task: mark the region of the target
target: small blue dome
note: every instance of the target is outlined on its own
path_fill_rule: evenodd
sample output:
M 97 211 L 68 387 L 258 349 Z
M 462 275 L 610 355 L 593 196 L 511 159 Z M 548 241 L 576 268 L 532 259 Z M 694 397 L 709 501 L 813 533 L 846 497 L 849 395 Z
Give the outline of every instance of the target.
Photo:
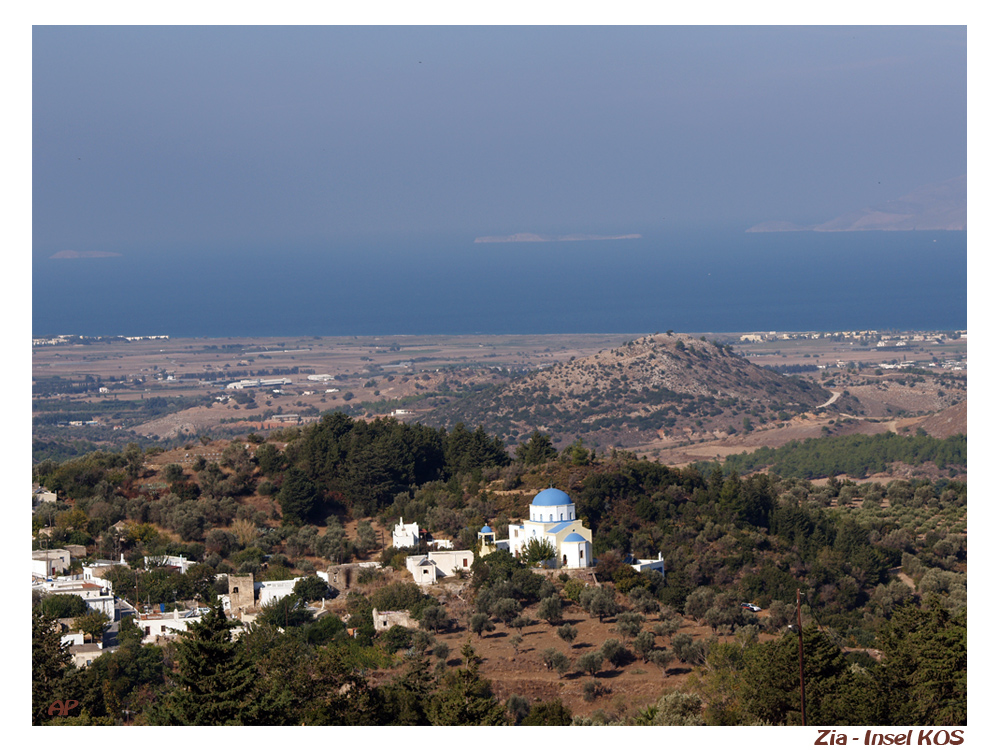
M 531 503 L 534 506 L 552 506 L 571 505 L 573 502 L 569 495 L 558 489 L 551 487 L 536 494 Z
M 568 535 L 564 538 L 563 542 L 586 542 L 586 539 L 579 534 L 574 532 Z
M 491 528 L 487 525 L 486 525 L 481 529 L 480 533 L 487 534 L 492 534 L 493 532 Z

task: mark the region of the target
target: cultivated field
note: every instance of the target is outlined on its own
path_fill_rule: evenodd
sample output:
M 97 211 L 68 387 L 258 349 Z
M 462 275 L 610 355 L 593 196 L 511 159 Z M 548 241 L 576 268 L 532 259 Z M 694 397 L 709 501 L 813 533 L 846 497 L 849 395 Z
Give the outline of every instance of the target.
M 47 398 L 60 398 L 67 410 L 84 402 L 126 402 L 161 397 L 190 397 L 201 402 L 124 427 L 151 438 L 192 438 L 224 427 L 233 434 L 307 423 L 329 408 L 352 409 L 355 416 L 395 415 L 400 419 L 419 420 L 422 413 L 480 387 L 507 382 L 513 375 L 604 352 L 638 337 L 634 334 L 575 335 L 378 337 L 234 339 L 184 339 L 102 342 L 33 347 L 33 377 L 36 383 L 61 378 L 66 380 L 99 379 L 107 392 L 78 394 L 46 393 Z M 954 335 L 886 334 L 883 348 L 866 339 L 790 337 L 763 341 L 742 341 L 740 334 L 692 334 L 732 345 L 734 350 L 760 366 L 813 368 L 800 374 L 816 380 L 834 393 L 831 410 L 851 396 L 855 407 L 842 414 L 806 414 L 779 425 L 758 427 L 748 434 L 675 433 L 635 448 L 641 455 L 670 464 L 680 464 L 826 434 L 916 430 L 919 426 L 938 438 L 965 431 L 966 339 Z M 289 383 L 234 391 L 224 386 L 245 378 L 288 379 Z M 94 426 L 60 426 L 67 438 L 87 439 Z M 907 361 L 933 376 L 908 377 L 892 367 Z M 117 427 L 114 418 L 97 417 L 100 426 Z

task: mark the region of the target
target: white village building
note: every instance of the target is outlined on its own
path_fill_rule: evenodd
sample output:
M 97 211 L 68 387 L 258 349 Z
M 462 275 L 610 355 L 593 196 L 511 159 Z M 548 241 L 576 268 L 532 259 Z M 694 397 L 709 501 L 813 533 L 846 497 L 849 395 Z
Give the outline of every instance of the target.
M 469 572 L 474 558 L 473 550 L 444 550 L 442 551 L 432 551 L 425 554 L 407 556 L 406 561 L 407 570 L 413 575 L 415 583 L 422 584 L 429 584 L 436 583 L 438 579 L 454 575 L 459 572 Z
M 203 616 L 210 611 L 207 607 L 197 607 L 187 611 L 175 610 L 171 612 L 152 612 L 140 613 L 136 624 L 143 632 L 142 644 L 157 643 L 159 639 L 171 639 L 176 637 L 181 633 L 189 629 L 192 624 L 200 622 Z
M 665 575 L 663 554 L 661 550 L 656 559 L 643 559 L 635 558 L 630 555 L 626 558 L 625 562 L 638 572 L 653 571 Z
M 68 550 L 61 548 L 52 548 L 32 551 L 32 575 L 42 578 L 61 575 L 70 568 L 71 560 L 71 555 Z
M 593 564 L 592 532 L 576 517 L 575 504 L 567 493 L 551 487 L 536 494 L 529 507 L 529 519 L 519 524 L 509 524 L 508 541 L 510 552 L 518 557 L 524 554 L 524 549 L 529 539 L 548 540 L 556 551 L 555 567 L 574 568 L 586 568 Z
M 111 620 L 115 620 L 115 597 L 109 585 L 105 582 L 86 581 L 81 578 L 72 578 L 64 577 L 48 580 L 35 584 L 33 588 L 40 591 L 45 595 L 70 594 L 82 597 L 89 610 L 102 612 Z
M 417 547 L 419 542 L 419 527 L 417 523 L 408 524 L 404 524 L 401 517 L 399 523 L 393 528 L 392 537 L 392 546 L 396 548 L 402 548 Z

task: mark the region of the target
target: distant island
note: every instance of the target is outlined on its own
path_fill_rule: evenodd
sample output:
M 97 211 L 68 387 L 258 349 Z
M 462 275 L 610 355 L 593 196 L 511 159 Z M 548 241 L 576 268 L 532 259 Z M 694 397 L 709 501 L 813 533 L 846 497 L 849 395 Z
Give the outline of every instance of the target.
M 583 241 L 588 240 L 607 240 L 640 239 L 643 235 L 635 234 L 615 235 L 611 236 L 576 234 L 557 236 L 540 235 L 531 233 L 517 233 L 512 235 L 498 236 L 487 236 L 475 238 L 474 243 L 537 242 Z
M 54 254 L 49 258 L 56 259 L 100 258 L 107 257 L 121 257 L 120 253 L 105 251 L 86 251 L 64 250 Z
M 822 232 L 870 231 L 954 230 L 963 232 L 967 227 L 967 179 L 964 175 L 942 182 L 922 187 L 898 199 L 886 202 L 880 205 L 845 214 L 821 224 L 804 226 L 785 221 L 770 221 L 759 223 L 745 231 L 752 233 L 761 232 L 815 231 Z

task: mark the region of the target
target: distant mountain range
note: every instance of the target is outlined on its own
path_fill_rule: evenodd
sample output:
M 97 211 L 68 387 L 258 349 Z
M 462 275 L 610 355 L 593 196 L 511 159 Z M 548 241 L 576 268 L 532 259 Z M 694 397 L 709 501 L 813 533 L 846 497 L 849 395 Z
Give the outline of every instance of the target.
M 880 205 L 848 213 L 823 223 L 809 226 L 802 226 L 783 221 L 771 221 L 758 224 L 745 231 L 754 232 L 820 231 L 824 232 L 861 231 L 965 230 L 967 226 L 967 179 L 965 175 L 942 182 L 924 186 L 898 199 L 886 202 Z

